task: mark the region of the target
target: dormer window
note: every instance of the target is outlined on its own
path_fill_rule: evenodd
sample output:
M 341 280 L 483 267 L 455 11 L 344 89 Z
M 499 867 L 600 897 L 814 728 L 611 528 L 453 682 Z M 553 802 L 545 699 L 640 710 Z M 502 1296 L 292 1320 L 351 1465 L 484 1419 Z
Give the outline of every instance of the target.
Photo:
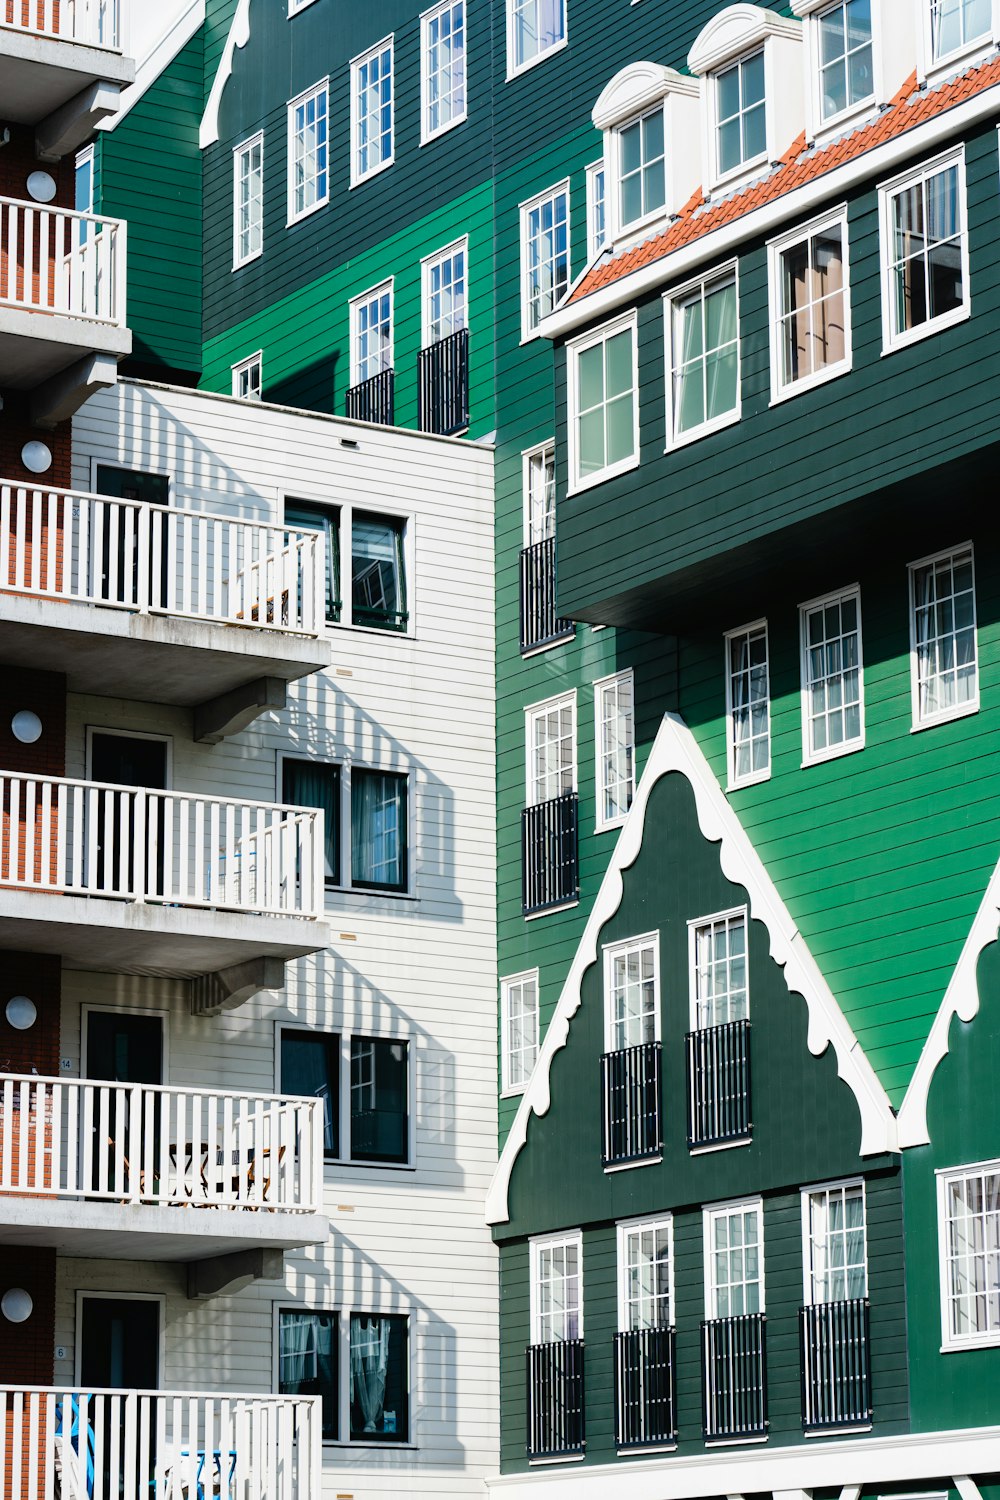
M 618 130 L 620 227 L 624 230 L 662 210 L 665 204 L 665 171 L 664 112 L 662 105 Z
M 860 107 L 874 98 L 874 83 L 871 0 L 838 0 L 834 4 L 819 12 L 816 18 L 818 53 L 820 120 L 824 124 L 841 115 Z
M 930 12 L 930 60 L 932 65 L 990 40 L 993 22 L 993 0 L 929 0 Z
M 618 242 L 682 207 L 698 184 L 698 163 L 688 146 L 697 129 L 699 87 L 695 81 L 659 64 L 639 62 L 622 69 L 603 90 L 593 110 L 593 124 L 604 133 L 606 185 L 605 239 Z
M 803 19 L 807 46 L 806 138 L 828 142 L 892 99 L 912 73 L 917 52 L 916 23 L 921 10 L 926 20 L 929 5 L 939 0 L 790 0 L 794 15 Z M 941 4 L 960 4 L 962 0 L 940 0 Z M 924 51 L 930 47 L 925 37 Z
M 767 150 L 765 76 L 764 53 L 762 49 L 719 73 L 716 79 L 717 133 L 717 160 L 719 176 L 727 176 L 741 167 L 765 158 Z

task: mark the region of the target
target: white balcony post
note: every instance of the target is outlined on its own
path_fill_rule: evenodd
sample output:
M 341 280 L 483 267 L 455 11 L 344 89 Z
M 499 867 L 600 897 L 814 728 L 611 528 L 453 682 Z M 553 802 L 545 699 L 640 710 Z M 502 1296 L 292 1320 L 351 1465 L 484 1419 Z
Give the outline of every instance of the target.
M 142 1089 L 140 1085 L 128 1085 L 129 1153 L 127 1159 L 127 1187 L 128 1195 L 134 1204 L 142 1201 Z
M 128 810 L 123 818 L 120 833 L 131 864 L 133 890 L 132 895 L 136 904 L 144 904 L 147 892 L 147 863 L 149 855 L 148 842 L 150 832 L 149 821 L 148 793 L 144 787 L 135 788 L 133 803 L 129 809 L 129 798 L 123 798 L 123 807 L 132 812 L 131 829 L 129 825 Z
M 325 1123 L 321 1102 L 314 1101 L 311 1105 L 312 1145 L 312 1189 L 313 1205 L 316 1212 L 322 1212 L 323 1202 L 325 1135 Z
M 136 606 L 139 613 L 149 613 L 150 605 L 151 548 L 152 508 L 146 504 L 136 507 L 135 519 L 137 550 Z

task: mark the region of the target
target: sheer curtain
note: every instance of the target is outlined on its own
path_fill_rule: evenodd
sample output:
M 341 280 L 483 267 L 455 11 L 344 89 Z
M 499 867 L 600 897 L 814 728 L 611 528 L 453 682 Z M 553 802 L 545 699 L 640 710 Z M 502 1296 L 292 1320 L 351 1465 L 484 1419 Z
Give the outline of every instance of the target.
M 391 1326 L 389 1318 L 353 1318 L 351 1324 L 350 1366 L 351 1376 L 351 1400 L 359 1402 L 364 1417 L 364 1432 L 376 1432 L 383 1410 Z
M 282 1391 L 295 1395 L 304 1384 L 318 1382 L 327 1386 L 333 1379 L 333 1315 L 301 1314 L 282 1314 L 279 1335 L 279 1379 Z
M 339 862 L 340 827 L 340 768 L 326 763 L 286 758 L 283 762 L 282 787 L 284 802 L 296 806 L 320 808 L 324 811 L 324 848 L 325 878 L 327 883 L 338 884 L 340 879 Z
M 355 771 L 352 777 L 351 797 L 352 807 L 351 843 L 352 847 L 352 880 L 354 884 L 402 888 L 406 879 L 406 824 L 405 777 L 395 774 Z

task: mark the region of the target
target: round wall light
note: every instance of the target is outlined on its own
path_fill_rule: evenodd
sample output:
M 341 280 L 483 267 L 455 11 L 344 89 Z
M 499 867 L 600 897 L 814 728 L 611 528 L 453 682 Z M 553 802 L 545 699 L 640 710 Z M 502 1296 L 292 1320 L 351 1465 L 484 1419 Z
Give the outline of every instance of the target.
M 34 1003 L 29 997 L 22 995 L 17 995 L 10 998 L 6 1005 L 5 1014 L 8 1024 L 17 1031 L 27 1031 L 34 1025 L 37 1019 L 37 1009 Z
M 43 203 L 49 203 L 55 198 L 57 190 L 55 179 L 48 173 L 44 171 L 34 171 L 28 176 L 26 185 L 28 193 L 33 200 Z
M 16 739 L 23 744 L 35 744 L 41 736 L 43 729 L 42 722 L 37 714 L 29 710 L 22 710 L 15 713 L 11 721 L 11 731 Z
M 5 1292 L 0 1302 L 0 1312 L 7 1321 L 17 1324 L 23 1323 L 31 1316 L 33 1309 L 33 1301 L 29 1293 L 22 1288 L 11 1288 Z
M 52 466 L 52 454 L 47 445 L 38 440 L 32 440 L 25 444 L 21 451 L 21 462 L 29 472 L 39 474 L 47 472 Z

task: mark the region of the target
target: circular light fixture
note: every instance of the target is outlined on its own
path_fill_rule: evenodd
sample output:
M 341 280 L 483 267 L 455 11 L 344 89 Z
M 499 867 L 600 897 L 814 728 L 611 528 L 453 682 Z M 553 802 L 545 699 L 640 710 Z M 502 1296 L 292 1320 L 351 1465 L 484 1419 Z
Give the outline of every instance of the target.
M 34 171 L 29 176 L 26 184 L 28 193 L 33 200 L 43 203 L 49 203 L 55 198 L 57 190 L 55 179 L 48 173 L 44 171 Z
M 37 1019 L 37 1009 L 34 1003 L 29 997 L 22 995 L 17 995 L 10 998 L 6 1005 L 5 1014 L 8 1024 L 17 1031 L 27 1031 L 34 1025 Z
M 22 1288 L 12 1288 L 5 1292 L 0 1302 L 0 1311 L 9 1322 L 17 1324 L 23 1323 L 31 1316 L 33 1309 L 33 1301 L 29 1293 Z
M 47 472 L 52 466 L 52 454 L 47 445 L 38 440 L 32 440 L 25 444 L 21 451 L 21 462 L 29 472 L 39 474 Z
M 14 736 L 22 744 L 35 744 L 41 736 L 43 728 L 42 722 L 37 714 L 29 710 L 22 710 L 15 713 L 11 721 L 11 730 Z

